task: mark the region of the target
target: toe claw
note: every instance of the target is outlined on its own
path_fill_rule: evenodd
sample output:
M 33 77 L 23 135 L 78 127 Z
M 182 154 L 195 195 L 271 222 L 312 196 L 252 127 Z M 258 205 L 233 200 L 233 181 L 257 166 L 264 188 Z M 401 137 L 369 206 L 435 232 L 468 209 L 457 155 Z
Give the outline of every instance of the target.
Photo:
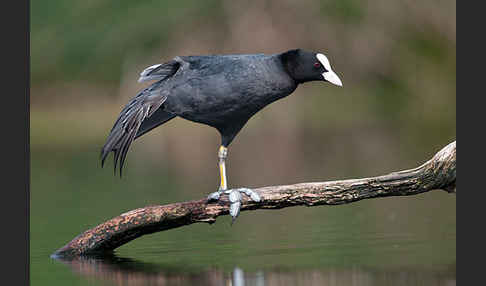
M 250 196 L 252 200 L 256 202 L 260 202 L 261 201 L 261 197 L 255 192 L 253 192 Z
M 207 200 L 208 201 L 218 200 L 220 198 L 221 192 L 217 191 L 219 192 L 214 192 L 208 195 Z
M 232 217 L 232 220 L 231 225 L 232 225 L 238 216 L 240 212 L 241 203 L 242 202 L 239 201 L 231 203 L 229 212 Z
M 240 191 L 245 193 L 248 196 L 254 201 L 256 202 L 260 202 L 261 201 L 261 197 L 254 191 L 248 188 L 240 188 Z

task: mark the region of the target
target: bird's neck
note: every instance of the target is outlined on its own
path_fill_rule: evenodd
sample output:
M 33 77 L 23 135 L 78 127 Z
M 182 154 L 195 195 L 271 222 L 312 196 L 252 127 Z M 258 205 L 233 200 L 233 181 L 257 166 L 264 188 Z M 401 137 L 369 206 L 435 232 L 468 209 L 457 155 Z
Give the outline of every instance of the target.
M 303 78 L 299 78 L 296 74 L 296 69 L 298 65 L 298 64 L 295 59 L 295 54 L 298 50 L 291 50 L 277 55 L 278 59 L 286 72 L 295 83 L 297 85 L 306 82 L 307 80 Z

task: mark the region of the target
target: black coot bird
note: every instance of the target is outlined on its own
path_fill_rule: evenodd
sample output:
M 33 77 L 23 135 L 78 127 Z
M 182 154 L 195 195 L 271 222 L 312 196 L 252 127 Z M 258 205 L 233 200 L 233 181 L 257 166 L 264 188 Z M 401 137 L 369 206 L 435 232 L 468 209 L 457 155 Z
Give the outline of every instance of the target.
M 168 62 L 147 67 L 140 75 L 139 82 L 154 80 L 157 81 L 140 92 L 124 107 L 114 125 L 101 152 L 102 166 L 109 153 L 114 151 L 115 172 L 119 163 L 120 177 L 129 146 L 133 140 L 177 116 L 192 121 L 215 127 L 221 134 L 222 142 L 218 152 L 220 173 L 220 186 L 218 191 L 209 195 L 207 200 L 218 200 L 222 193 L 228 194 L 231 203 L 230 212 L 234 220 L 238 215 L 241 203 L 241 191 L 256 201 L 260 201 L 258 194 L 247 188 L 228 190 L 226 177 L 225 162 L 227 155 L 227 148 L 241 129 L 252 116 L 267 105 L 292 93 L 299 84 L 311 81 L 326 81 L 342 87 L 341 81 L 332 68 L 325 54 L 296 49 L 273 55 L 258 54 L 234 55 L 179 56 Z

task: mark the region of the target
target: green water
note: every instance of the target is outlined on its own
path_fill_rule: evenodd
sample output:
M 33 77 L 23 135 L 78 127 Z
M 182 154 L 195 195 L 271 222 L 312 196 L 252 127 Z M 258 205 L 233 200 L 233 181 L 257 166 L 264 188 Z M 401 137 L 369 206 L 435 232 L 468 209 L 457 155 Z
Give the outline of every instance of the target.
M 220 217 L 214 225 L 197 224 L 141 237 L 117 249 L 113 256 L 62 261 L 49 258 L 50 254 L 80 233 L 128 210 L 151 204 L 162 204 L 199 198 L 212 190 L 203 186 L 194 186 L 163 168 L 138 167 L 129 169 L 129 174 L 122 179 L 113 176 L 111 168 L 99 168 L 98 151 L 80 150 L 37 151 L 32 151 L 30 239 L 31 243 L 31 285 L 454 285 L 456 280 L 456 196 L 440 191 L 434 191 L 416 196 L 367 200 L 340 206 L 298 207 L 274 210 L 243 212 L 231 228 L 229 216 Z

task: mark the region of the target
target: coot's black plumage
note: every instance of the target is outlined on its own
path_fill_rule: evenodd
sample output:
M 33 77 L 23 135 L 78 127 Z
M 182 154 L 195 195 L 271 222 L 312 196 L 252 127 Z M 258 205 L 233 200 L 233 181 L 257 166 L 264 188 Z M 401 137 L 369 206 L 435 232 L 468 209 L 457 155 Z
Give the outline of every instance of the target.
M 226 149 L 247 121 L 256 113 L 267 105 L 292 93 L 299 84 L 310 81 L 323 80 L 341 86 L 341 81 L 332 70 L 326 57 L 322 54 L 297 49 L 278 54 L 270 55 L 260 54 L 240 55 L 179 56 L 168 62 L 149 67 L 142 72 L 139 81 L 156 80 L 153 84 L 143 90 L 124 107 L 114 125 L 101 152 L 102 165 L 110 152 L 114 151 L 115 171 L 118 164 L 121 173 L 129 146 L 138 137 L 177 116 L 214 127 L 221 133 L 222 142 L 219 153 L 221 178 L 220 191 L 211 197 L 217 199 L 222 191 L 226 190 L 226 183 L 224 161 L 227 153 Z

